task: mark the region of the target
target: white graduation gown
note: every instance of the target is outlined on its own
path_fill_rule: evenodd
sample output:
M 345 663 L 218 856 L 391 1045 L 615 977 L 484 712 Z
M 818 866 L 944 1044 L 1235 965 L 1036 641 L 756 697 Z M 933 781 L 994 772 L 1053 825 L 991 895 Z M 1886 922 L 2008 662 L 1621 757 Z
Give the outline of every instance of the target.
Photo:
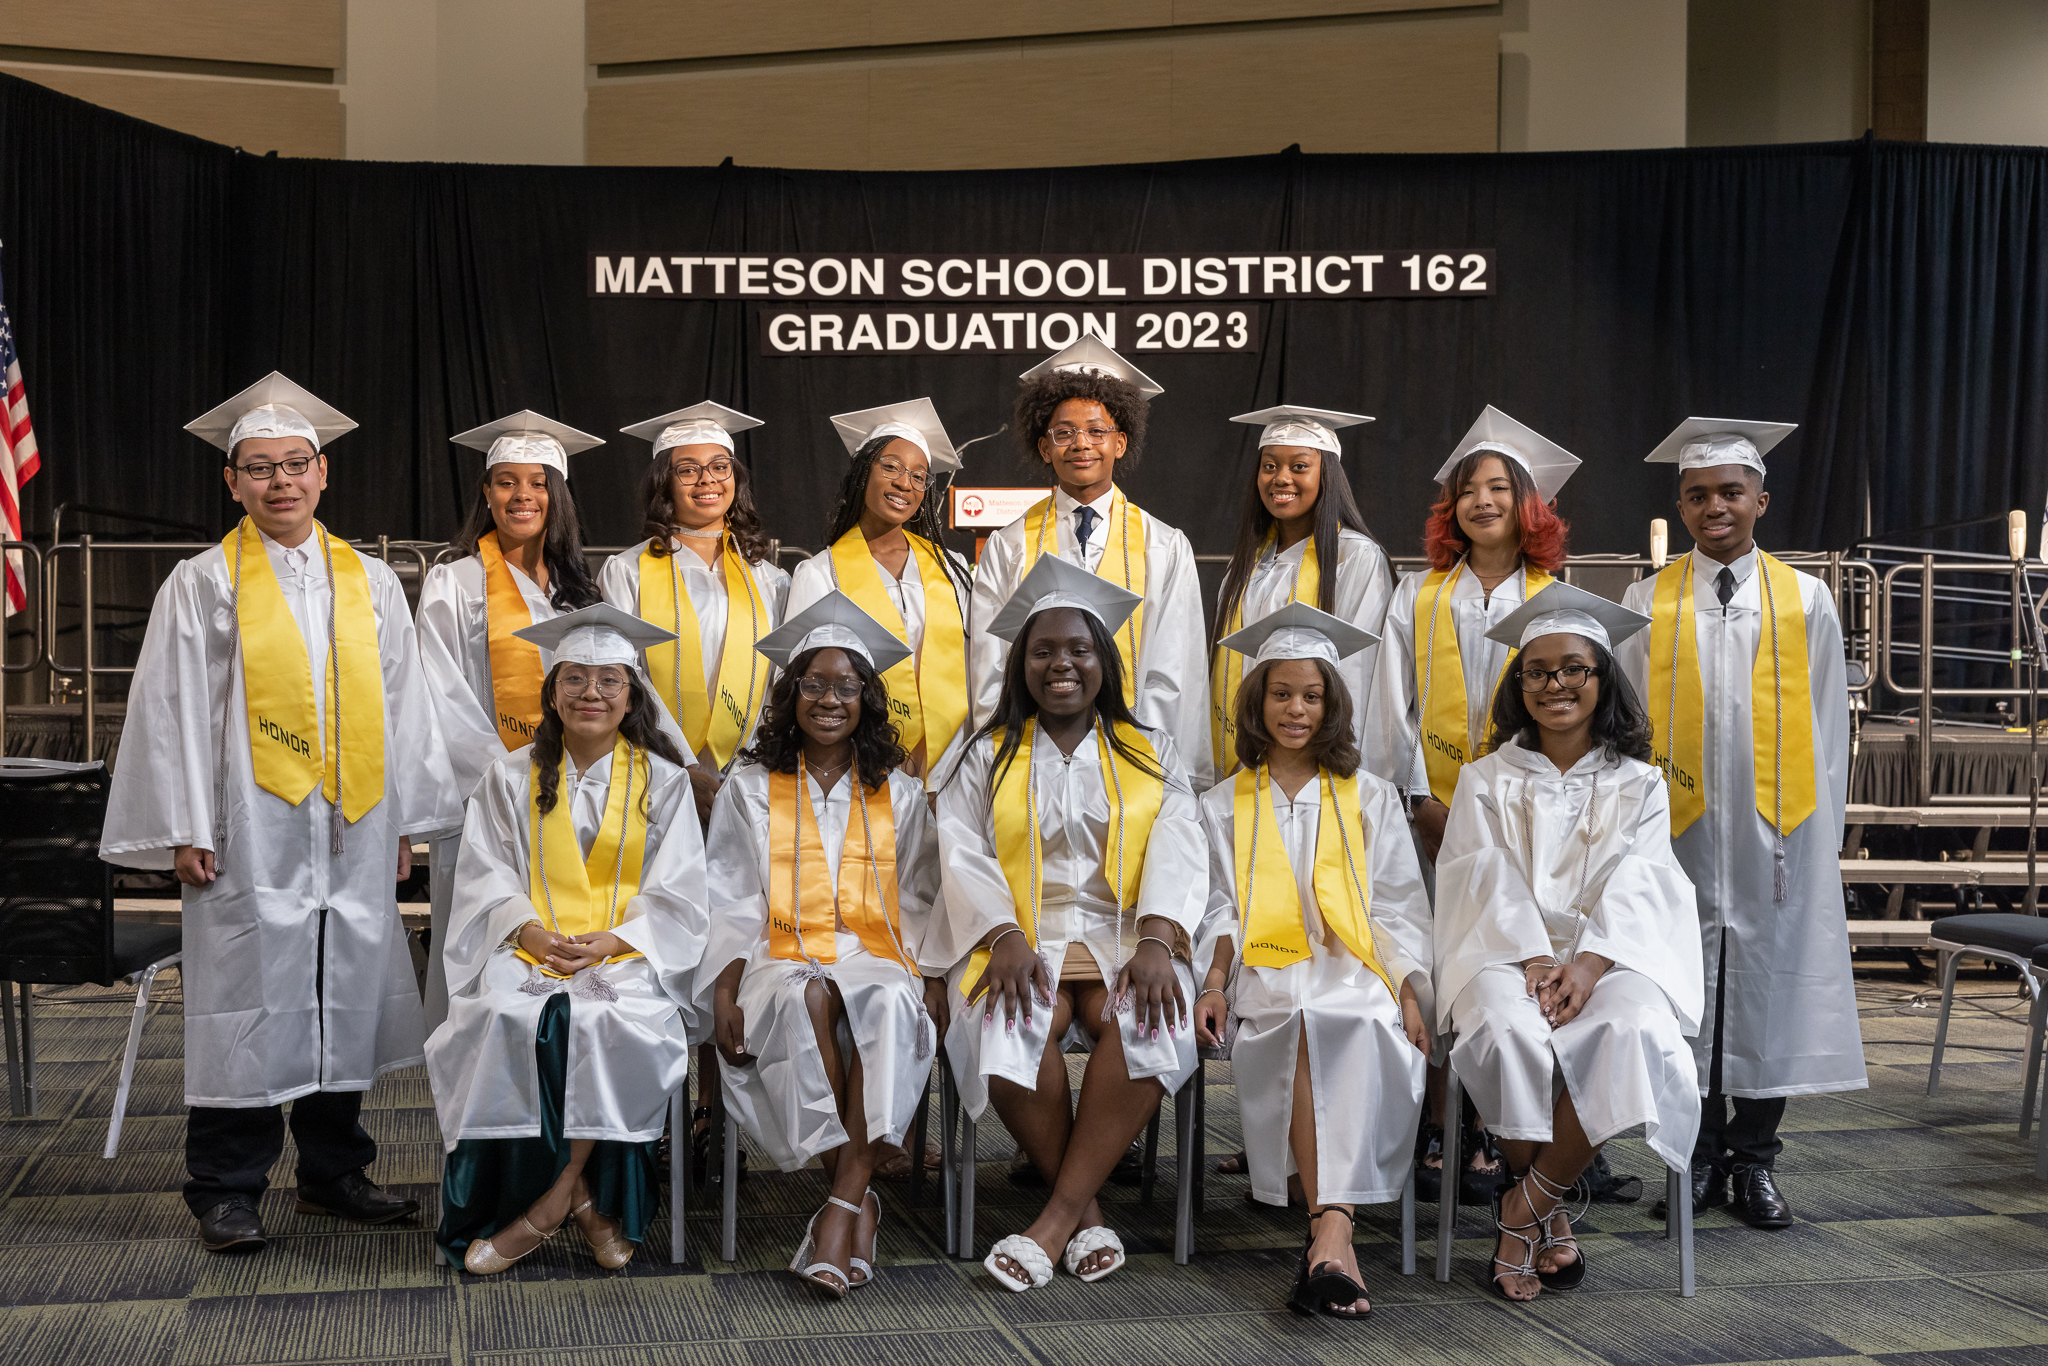
M 1261 837 L 1274 832 L 1284 841 L 1303 912 L 1311 958 L 1279 968 L 1247 965 L 1234 956 L 1227 996 L 1234 1030 L 1230 1046 L 1253 1192 L 1264 1203 L 1285 1206 L 1289 1176 L 1296 1171 L 1289 1139 L 1297 1058 L 1304 1028 L 1313 1082 L 1319 1202 L 1359 1204 L 1397 1200 L 1408 1179 L 1425 1085 L 1426 1057 L 1407 1040 L 1398 998 L 1320 919 L 1313 882 L 1320 830 L 1321 778 L 1290 799 L 1271 783 Z M 1410 984 L 1426 1016 L 1432 1008 L 1432 916 L 1397 792 L 1384 781 L 1362 772 L 1358 776 L 1359 807 L 1368 846 L 1365 863 L 1374 948 L 1394 985 Z M 1203 796 L 1201 806 L 1210 859 L 1208 913 L 1196 961 L 1206 972 L 1219 940 L 1242 953 L 1235 853 L 1235 780 L 1225 779 Z
M 1515 742 L 1465 767 L 1452 805 L 1439 863 L 1436 908 L 1436 995 L 1439 1023 L 1458 1031 L 1449 1061 L 1491 1130 L 1508 1140 L 1549 1141 L 1558 1073 L 1571 1094 L 1586 1136 L 1596 1145 L 1635 1125 L 1645 1125 L 1647 1143 L 1675 1168 L 1687 1168 L 1700 1121 L 1699 1093 L 1688 1038 L 1698 1030 L 1703 997 L 1697 957 L 1693 890 L 1670 847 L 1668 802 L 1660 771 L 1598 748 L 1561 775 L 1546 757 Z M 1561 963 L 1588 951 L 1612 960 L 1578 1017 L 1552 1030 L 1526 989 L 1521 961 L 1554 955 Z M 1598 804 L 1590 850 L 1582 837 L 1597 785 Z
M 1705 812 L 1672 844 L 1697 891 L 1707 1002 L 1696 1046 L 1700 1086 L 1709 1085 L 1718 981 L 1725 945 L 1727 1002 L 1722 1009 L 1722 1092 L 1734 1096 L 1767 1097 L 1861 1089 L 1867 1085 L 1839 862 L 1846 799 L 1849 735 L 1843 639 L 1832 596 L 1822 579 L 1796 571 L 1806 619 L 1813 718 L 1817 811 L 1786 837 L 1788 893 L 1784 903 L 1774 901 L 1774 830 L 1756 809 L 1750 674 L 1762 637 L 1762 592 L 1753 551 L 1732 565 L 1738 587 L 1724 611 L 1713 586 L 1721 565 L 1694 552 L 1695 637 L 1705 706 Z M 1643 630 L 1616 649 L 1617 659 L 1640 695 L 1645 691 L 1649 630 Z M 1645 579 L 1627 589 L 1624 605 L 1649 615 L 1655 582 Z M 1642 697 L 1651 712 L 1670 700 Z
M 707 565 L 695 552 L 683 552 L 684 537 L 671 537 L 671 546 L 679 552 L 674 558 L 684 587 L 697 617 L 707 690 L 716 684 L 729 616 L 723 568 Z M 646 545 L 643 541 L 609 558 L 600 573 L 600 585 L 605 601 L 638 616 L 640 557 Z M 783 623 L 790 589 L 790 574 L 768 560 L 748 565 L 765 606 L 768 619 L 761 630 L 763 635 Z M 751 746 L 759 709 L 740 741 L 739 748 Z M 708 750 L 695 758 L 698 764 L 716 771 L 718 766 Z M 663 699 L 663 712 L 669 712 L 669 700 Z M 761 693 L 765 707 L 766 686 Z
M 712 931 L 698 988 L 700 1017 L 709 1023 L 716 976 L 734 960 L 746 961 L 737 995 L 751 1064 L 736 1068 L 720 1055 L 726 1101 L 737 1121 L 784 1172 L 848 1141 L 806 1004 L 805 964 L 772 957 L 769 943 L 767 881 L 770 875 L 769 772 L 752 763 L 737 767 L 716 800 L 709 836 Z M 872 953 L 850 929 L 835 935 L 836 961 L 820 966 L 839 989 L 845 1006 L 842 1045 L 849 1040 L 862 1061 L 868 1140 L 901 1144 L 928 1081 L 934 1034 L 923 1013 L 923 979 Z M 899 916 L 905 951 L 914 963 L 938 884 L 936 833 L 920 781 L 895 771 L 889 781 L 898 873 Z M 831 886 L 837 887 L 844 838 L 861 839 L 860 820 L 851 807 L 851 783 L 842 776 L 828 795 L 810 778 L 808 821 L 815 813 Z
M 1071 941 L 1085 946 L 1113 990 L 1117 966 L 1135 952 L 1142 917 L 1169 918 L 1195 937 L 1207 906 L 1207 853 L 1198 810 L 1174 741 L 1163 732 L 1146 729 L 1166 777 L 1165 795 L 1148 840 L 1136 907 L 1124 909 L 1120 952 L 1115 894 L 1102 873 L 1110 810 L 1096 735 L 1091 731 L 1068 757 L 1035 727 L 1032 774 L 1042 839 L 1042 885 L 1038 950 L 1055 982 Z M 987 1079 L 997 1076 L 1034 1090 L 1045 1048 L 1086 1042 L 1078 1022 L 1063 1041 L 1050 1038 L 1051 1012 L 1040 1004 L 1009 1033 L 1000 1011 L 986 1024 L 987 998 L 968 1004 L 962 995 L 973 951 L 990 930 L 1020 922 L 997 852 L 990 796 L 995 743 L 985 736 L 952 751 L 942 769 L 937 814 L 943 893 L 919 952 L 927 975 L 947 975 L 953 1010 L 945 1044 L 967 1112 L 978 1120 L 988 1104 Z M 1152 1038 L 1139 1030 L 1135 1009 L 1119 1017 L 1128 1077 L 1159 1079 L 1168 1092 L 1176 1091 L 1198 1065 L 1192 1026 Z M 1173 966 L 1191 1010 L 1195 992 L 1188 966 L 1176 959 Z
M 1186 535 L 1141 509 L 1145 531 L 1146 588 L 1136 670 L 1134 716 L 1141 725 L 1171 734 L 1191 781 L 1202 791 L 1213 782 L 1205 621 L 1195 560 Z M 1025 518 L 1020 517 L 988 537 L 976 569 L 969 632 L 969 672 L 972 683 L 972 723 L 978 728 L 992 715 L 1000 696 L 1009 645 L 988 633 L 988 627 L 1023 578 L 1026 569 Z M 1079 504 L 1060 488 L 1052 490 L 1059 556 L 1095 573 L 1108 543 L 1107 515 L 1115 493 L 1106 493 L 1092 505 L 1099 512 L 1086 548 L 1076 546 L 1074 513 Z M 1048 554 L 1055 529 L 1047 528 Z
M 687 1075 L 692 983 L 706 940 L 703 840 L 686 771 L 650 754 L 649 820 L 639 893 L 626 902 L 614 933 L 646 956 L 588 968 L 567 981 L 543 976 L 503 941 L 521 925 L 545 918 L 528 897 L 531 746 L 500 757 L 487 771 L 469 805 L 457 877 L 459 887 L 444 950 L 450 993 L 448 1016 L 427 1041 L 426 1056 L 443 1142 L 450 1151 L 460 1139 L 536 1138 L 542 1131 L 536 1037 L 542 1010 L 556 991 L 571 993 L 561 1133 L 565 1138 L 643 1142 L 660 1136 L 669 1095 Z M 585 858 L 600 829 L 612 774 L 611 754 L 577 775 L 565 753 L 559 778 Z M 601 977 L 616 999 L 603 999 L 592 980 Z
M 296 807 L 255 785 L 251 761 L 243 667 L 233 650 L 233 566 L 218 545 L 176 566 L 156 596 L 130 694 L 128 717 L 102 838 L 101 858 L 125 866 L 168 871 L 177 845 L 214 849 L 216 768 L 226 721 L 226 849 L 217 850 L 219 877 L 205 888 L 183 887 L 186 1104 L 245 1108 L 275 1104 L 316 1091 L 366 1090 L 381 1073 L 420 1062 L 424 1035 L 419 994 L 395 897 L 398 837 L 439 832 L 460 823 L 460 805 L 420 663 L 403 589 L 384 563 L 364 556 L 383 666 L 385 786 L 384 798 L 346 831 L 343 855 L 330 855 L 331 807 L 317 786 Z M 323 678 L 328 653 L 329 591 L 323 556 L 311 537 L 290 552 L 265 537 L 261 541 L 306 646 L 314 680 Z M 315 705 L 324 735 L 326 690 L 315 683 Z

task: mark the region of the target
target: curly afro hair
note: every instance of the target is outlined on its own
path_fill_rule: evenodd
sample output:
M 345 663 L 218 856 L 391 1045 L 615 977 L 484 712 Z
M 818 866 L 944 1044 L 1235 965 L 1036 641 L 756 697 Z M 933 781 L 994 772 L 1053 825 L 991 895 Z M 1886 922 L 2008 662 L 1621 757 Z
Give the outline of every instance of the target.
M 1091 400 L 1101 404 L 1127 439 L 1125 455 L 1117 462 L 1121 469 L 1134 468 L 1142 452 L 1149 403 L 1134 384 L 1122 379 L 1092 371 L 1054 371 L 1025 384 L 1016 396 L 1011 427 L 1023 445 L 1026 464 L 1037 468 L 1042 463 L 1036 443 L 1048 433 L 1059 405 L 1070 399 Z

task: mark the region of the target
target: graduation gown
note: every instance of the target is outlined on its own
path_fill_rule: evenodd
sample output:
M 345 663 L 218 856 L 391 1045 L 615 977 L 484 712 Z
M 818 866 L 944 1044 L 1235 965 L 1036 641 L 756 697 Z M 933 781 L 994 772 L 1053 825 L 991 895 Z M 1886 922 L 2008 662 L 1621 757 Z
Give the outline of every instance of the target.
M 1203 791 L 1213 781 L 1205 624 L 1195 561 L 1190 543 L 1182 532 L 1144 512 L 1146 580 L 1133 712 L 1141 726 L 1170 734 L 1192 782 Z M 985 724 L 999 701 L 1009 645 L 988 632 L 987 628 L 1026 574 L 1025 517 L 1020 517 L 988 537 L 976 570 L 968 627 L 973 726 Z M 1115 492 L 1105 494 L 1093 504 L 1099 513 L 1086 550 L 1076 546 L 1074 513 L 1079 504 L 1062 489 L 1052 490 L 1059 556 L 1096 573 L 1110 536 L 1106 518 Z
M 705 945 L 704 847 L 686 771 L 653 754 L 647 796 L 649 819 L 639 893 L 626 902 L 614 933 L 646 957 L 597 965 L 567 980 L 545 978 L 504 943 L 527 920 L 546 920 L 529 899 L 529 807 L 532 775 L 530 746 L 503 756 L 488 769 L 469 805 L 445 955 L 450 994 L 448 1016 L 427 1041 L 426 1056 L 443 1142 L 450 1151 L 463 1139 L 539 1138 L 543 1131 L 535 1041 L 542 1010 L 558 990 L 571 993 L 561 1134 L 565 1138 L 633 1142 L 659 1138 L 670 1094 L 686 1076 L 694 974 Z M 579 776 L 565 754 L 559 780 L 585 857 L 597 835 L 612 775 L 609 753 Z M 615 1000 L 592 988 L 592 977 L 601 977 Z
M 1207 901 L 1207 854 L 1197 803 L 1171 736 L 1146 729 L 1166 776 L 1164 797 L 1149 836 L 1136 906 L 1124 908 L 1120 954 L 1115 894 L 1102 873 L 1111 810 L 1096 738 L 1092 730 L 1067 757 L 1041 728 L 1034 728 L 1032 771 L 1043 849 L 1038 951 L 1056 982 L 1070 942 L 1083 945 L 1113 989 L 1117 962 L 1127 962 L 1137 947 L 1140 919 L 1157 915 L 1178 923 L 1193 938 L 1200 928 Z M 937 809 L 942 895 L 919 951 L 925 974 L 947 976 L 953 1009 L 945 1044 L 967 1112 L 978 1120 L 988 1104 L 987 1079 L 997 1076 L 1034 1090 L 1045 1048 L 1087 1042 L 1078 1022 L 1062 1041 L 1050 1038 L 1051 1012 L 1040 1005 L 1010 1033 L 1000 1012 L 986 1025 L 987 999 L 966 1003 L 970 955 L 990 929 L 1018 923 L 1016 904 L 998 857 L 991 803 L 994 741 L 984 736 L 954 749 L 942 769 Z M 1198 1064 L 1192 1027 L 1149 1039 L 1132 1010 L 1119 1017 L 1127 1072 L 1132 1079 L 1158 1078 L 1168 1092 L 1176 1091 Z M 1190 1010 L 1195 992 L 1187 964 L 1173 960 Z
M 697 986 L 699 1015 L 709 1023 L 716 976 L 733 960 L 746 961 L 737 995 L 752 1063 L 740 1068 L 719 1057 L 727 1104 L 741 1125 L 782 1171 L 794 1170 L 848 1140 L 805 1001 L 805 964 L 775 957 L 769 948 L 767 879 L 770 875 L 769 771 L 755 763 L 738 766 L 717 797 L 709 833 L 711 938 Z M 838 986 L 845 1006 L 845 1027 L 863 1065 L 863 1096 L 870 1142 L 902 1143 L 929 1078 L 934 1032 L 922 1013 L 923 979 L 868 951 L 857 934 L 846 928 L 835 935 L 836 962 L 822 964 L 823 973 Z M 920 780 L 892 771 L 889 780 L 903 946 L 914 964 L 939 881 L 936 832 Z M 859 818 L 851 808 L 851 782 L 842 777 L 826 795 L 809 779 L 809 795 L 832 886 L 837 887 L 845 836 L 860 840 Z
M 169 871 L 178 845 L 214 848 L 216 774 L 226 722 L 226 850 L 217 850 L 219 877 L 203 889 L 182 885 L 186 1103 L 193 1106 L 248 1107 L 277 1104 L 315 1091 L 365 1091 L 381 1073 L 420 1062 L 424 1033 L 419 994 L 395 898 L 398 837 L 437 832 L 459 824 L 460 806 L 398 577 L 381 561 L 362 557 L 377 625 L 384 691 L 384 797 L 346 831 L 344 854 L 330 854 L 331 807 L 317 786 L 296 807 L 255 785 L 242 664 L 234 655 L 233 565 L 218 545 L 176 566 L 155 598 L 130 694 L 128 717 L 102 837 L 101 858 L 128 867 Z M 329 594 L 324 558 L 312 537 L 290 552 L 265 536 L 260 539 L 309 655 L 317 716 L 325 735 Z
M 1597 748 L 1562 775 L 1546 756 L 1514 742 L 1464 768 L 1450 813 L 1439 863 L 1435 912 L 1436 998 L 1439 1023 L 1458 1031 L 1449 1061 L 1491 1130 L 1503 1138 L 1542 1142 L 1551 1138 L 1555 1072 L 1562 1074 L 1588 1138 L 1596 1145 L 1637 1124 L 1646 1125 L 1646 1141 L 1674 1168 L 1689 1166 L 1701 1107 L 1689 1038 L 1699 1030 L 1703 992 L 1697 960 L 1693 890 L 1670 846 L 1668 799 L 1659 769 Z M 1582 952 L 1612 960 L 1578 1017 L 1553 1030 L 1526 991 L 1520 961 L 1548 955 L 1566 963 Z M 1582 838 L 1589 822 L 1596 832 L 1590 851 Z
M 1253 1192 L 1264 1204 L 1287 1205 L 1289 1176 L 1296 1171 L 1289 1139 L 1300 1038 L 1305 1029 L 1317 1111 L 1315 1119 L 1319 1203 L 1377 1203 L 1398 1199 L 1408 1179 L 1425 1085 L 1425 1056 L 1407 1040 L 1398 997 L 1322 922 L 1313 885 L 1321 811 L 1321 776 L 1290 800 L 1274 785 L 1267 785 L 1268 811 L 1260 832 L 1276 831 L 1284 842 L 1304 914 L 1311 957 L 1280 968 L 1243 964 L 1235 853 L 1235 780 L 1220 781 L 1200 801 L 1210 866 L 1207 915 L 1196 961 L 1206 972 L 1218 942 L 1229 942 L 1233 956 L 1228 998 L 1234 1029 L 1230 1044 Z M 1374 949 L 1395 986 L 1411 985 L 1426 1016 L 1433 1006 L 1431 912 L 1399 799 L 1391 785 L 1362 771 L 1357 779 L 1360 813 L 1369 848 L 1365 862 Z
M 1867 1085 L 1839 862 L 1847 790 L 1848 722 L 1843 639 L 1832 595 L 1822 580 L 1796 570 L 1806 622 L 1812 703 L 1817 809 L 1785 838 L 1789 889 L 1782 904 L 1774 898 L 1774 831 L 1756 809 L 1750 672 L 1763 635 L 1762 598 L 1754 551 L 1731 565 L 1738 585 L 1724 610 L 1713 589 L 1721 565 L 1694 552 L 1694 623 L 1704 705 L 1705 812 L 1672 844 L 1697 893 L 1707 1001 L 1696 1049 L 1701 1087 L 1710 1084 L 1717 983 L 1725 979 L 1727 1002 L 1719 1008 L 1722 1025 L 1722 1093 L 1735 1096 L 1769 1097 L 1860 1089 Z M 1641 696 L 1646 692 L 1648 629 L 1619 645 L 1616 658 Z M 1624 605 L 1650 615 L 1655 580 L 1645 579 L 1627 589 Z M 1643 696 L 1648 710 L 1668 703 Z

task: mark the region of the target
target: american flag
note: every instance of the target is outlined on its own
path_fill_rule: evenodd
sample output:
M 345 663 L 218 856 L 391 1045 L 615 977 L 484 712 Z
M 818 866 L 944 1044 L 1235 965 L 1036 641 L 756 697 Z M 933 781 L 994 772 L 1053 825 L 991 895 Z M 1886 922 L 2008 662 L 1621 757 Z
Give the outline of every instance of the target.
M 40 469 L 40 456 L 31 423 L 22 372 L 10 319 L 4 301 L 4 288 L 0 288 L 0 369 L 4 369 L 6 389 L 4 411 L 0 411 L 0 517 L 6 540 L 22 540 L 21 487 Z M 20 552 L 13 551 L 6 554 L 4 608 L 0 608 L 0 618 L 27 607 L 27 599 Z

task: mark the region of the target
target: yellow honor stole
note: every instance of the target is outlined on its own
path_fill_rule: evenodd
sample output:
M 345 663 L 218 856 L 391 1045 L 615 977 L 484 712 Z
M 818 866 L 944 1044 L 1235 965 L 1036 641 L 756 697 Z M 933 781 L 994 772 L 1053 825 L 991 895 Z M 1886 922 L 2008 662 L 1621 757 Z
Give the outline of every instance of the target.
M 1211 669 L 1212 746 L 1218 776 L 1226 776 L 1236 769 L 1236 696 L 1246 670 L 1246 657 L 1219 645 L 1214 648 Z M 1316 606 L 1319 602 L 1320 570 L 1313 535 L 1304 543 L 1306 548 L 1288 600 Z M 1225 627 L 1216 634 L 1218 642 L 1245 626 L 1243 615 L 1243 596 L 1241 592 Z M 1277 544 L 1277 530 L 1268 533 L 1267 546 Z
M 528 897 L 548 929 L 565 937 L 614 930 L 620 922 L 620 909 L 639 893 L 648 829 L 645 792 L 651 780 L 651 763 L 646 751 L 636 751 L 622 735 L 615 740 L 604 815 L 587 859 L 582 853 L 573 820 L 573 794 L 563 773 L 558 773 L 559 790 L 553 808 L 543 815 L 538 807 L 539 773 L 530 776 Z M 550 977 L 562 977 L 519 948 L 518 956 Z M 605 961 L 612 962 L 643 956 L 637 950 Z
M 530 608 L 500 550 L 495 529 L 479 537 L 477 552 L 485 574 L 485 619 L 494 723 L 508 752 L 529 744 L 542 717 L 542 688 L 544 677 L 539 648 L 513 634 L 532 624 Z
M 675 554 L 656 557 L 651 541 L 639 557 L 639 616 L 675 632 L 677 640 L 645 654 L 651 681 L 683 732 L 694 760 L 708 745 L 716 763 L 723 769 L 742 743 L 768 688 L 768 671 L 755 650 L 756 641 L 774 625 L 752 574 L 729 534 L 723 537 L 719 562 L 727 595 L 727 622 L 716 680 L 716 706 L 705 683 L 701 634 L 694 606 L 681 582 Z
M 1759 549 L 1756 564 L 1764 601 L 1761 637 L 1751 673 L 1752 749 L 1756 809 L 1777 835 L 1777 897 L 1785 896 L 1784 837 L 1817 809 L 1812 704 L 1805 614 L 1795 570 Z M 1704 698 L 1693 615 L 1693 555 L 1689 553 L 1657 574 L 1653 597 L 1646 677 L 1647 702 L 1653 728 L 1653 759 L 1665 771 L 1670 798 L 1673 837 L 1683 834 L 1704 812 Z
M 1282 968 L 1312 956 L 1295 875 L 1282 837 L 1276 828 L 1262 830 L 1262 821 L 1270 807 L 1268 769 L 1263 764 L 1255 771 L 1240 771 L 1235 777 L 1233 820 L 1235 867 L 1243 961 L 1250 966 Z M 1368 848 L 1363 829 L 1356 776 L 1340 779 L 1324 768 L 1319 771 L 1320 812 L 1312 888 L 1323 923 L 1398 997 L 1398 992 L 1377 956 L 1369 916 Z
M 911 563 L 924 587 L 925 623 L 921 648 L 882 675 L 901 744 L 911 757 L 909 771 L 923 773 L 943 753 L 968 715 L 964 625 L 955 588 L 937 551 L 922 537 L 905 533 L 911 549 Z M 834 543 L 829 552 L 835 580 L 847 596 L 909 646 L 908 628 L 881 580 L 881 572 L 857 526 Z
M 317 786 L 348 822 L 358 821 L 383 798 L 385 787 L 384 691 L 378 626 L 366 571 L 358 552 L 316 522 L 310 548 L 324 557 L 328 573 L 330 638 L 324 678 L 326 733 L 322 738 L 308 650 L 253 522 L 246 517 L 221 543 L 235 577 L 234 608 L 255 782 L 264 790 L 296 806 Z
M 1415 659 L 1420 741 L 1431 795 L 1446 806 L 1450 805 L 1462 767 L 1476 758 L 1485 736 L 1470 733 L 1469 706 L 1455 615 L 1447 592 L 1465 565 L 1463 558 L 1448 571 L 1434 570 L 1425 577 L 1417 595 L 1418 612 L 1425 598 L 1429 603 L 1428 636 L 1418 639 Z M 1525 602 L 1554 581 L 1551 575 L 1524 562 Z M 1510 651 L 1501 671 L 1504 679 L 1519 651 Z
M 1123 698 L 1127 708 L 1136 704 L 1137 664 L 1145 605 L 1143 601 L 1146 590 L 1146 546 L 1143 516 L 1118 489 L 1107 517 L 1108 538 L 1096 571 L 1097 576 L 1115 582 L 1142 599 L 1116 636 L 1123 667 Z M 1055 499 L 1048 497 L 1025 513 L 1024 559 L 1019 572 L 1019 582 L 1034 566 L 1039 556 L 1045 552 L 1049 528 L 1055 553 L 1060 539 L 1070 533 L 1062 526 L 1052 526 L 1067 519 L 1054 516 Z
M 836 928 L 842 921 L 874 956 L 897 963 L 914 976 L 917 971 L 901 943 L 894 825 L 889 786 L 886 781 L 853 804 L 860 826 L 857 838 L 851 813 L 843 839 L 837 889 L 833 888 L 815 811 L 807 822 L 804 815 L 811 806 L 805 765 L 800 755 L 798 773 L 769 773 L 770 869 L 768 884 L 770 953 L 773 957 L 791 962 L 836 963 Z M 859 787 L 856 774 L 846 779 Z

